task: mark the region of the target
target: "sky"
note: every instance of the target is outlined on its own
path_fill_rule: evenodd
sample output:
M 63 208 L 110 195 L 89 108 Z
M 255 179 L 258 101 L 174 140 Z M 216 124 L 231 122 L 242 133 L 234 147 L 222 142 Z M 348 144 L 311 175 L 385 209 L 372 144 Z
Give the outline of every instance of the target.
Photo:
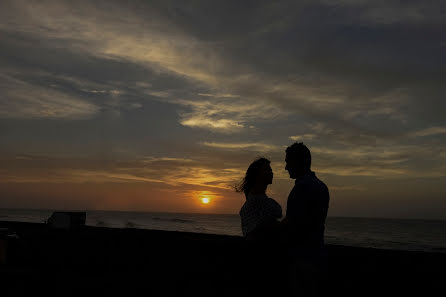
M 0 4 L 0 208 L 155 211 L 205 213 L 237 213 L 246 198 L 231 188 L 242 179 L 250 163 L 261 155 L 270 159 L 274 174 L 273 184 L 268 188 L 268 195 L 278 201 L 285 211 L 287 196 L 294 183 L 284 169 L 285 148 L 294 142 L 304 142 L 312 152 L 312 170 L 330 189 L 330 216 L 446 219 L 446 33 L 446 3 L 442 1 L 347 0 L 277 1 L 42 1 L 2 0 Z M 202 198 L 208 198 L 210 203 L 202 204 Z

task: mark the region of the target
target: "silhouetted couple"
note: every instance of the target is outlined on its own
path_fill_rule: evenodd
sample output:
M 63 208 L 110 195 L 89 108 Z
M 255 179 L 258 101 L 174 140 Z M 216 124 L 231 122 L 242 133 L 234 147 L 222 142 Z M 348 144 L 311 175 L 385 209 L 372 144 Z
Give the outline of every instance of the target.
M 269 160 L 260 157 L 250 165 L 242 182 L 236 189 L 240 192 L 244 192 L 246 200 L 240 211 L 243 235 L 248 240 L 259 246 L 275 246 L 274 251 L 276 255 L 266 254 L 259 261 L 268 261 L 272 258 L 285 264 L 288 270 L 287 275 L 287 285 L 289 295 L 314 296 L 319 295 L 324 286 L 323 279 L 325 268 L 324 231 L 329 202 L 329 192 L 325 184 L 319 180 L 311 169 L 311 154 L 308 148 L 302 143 L 294 143 L 286 149 L 285 168 L 289 174 L 290 178 L 295 179 L 295 184 L 288 197 L 285 219 L 278 221 L 282 216 L 281 206 L 274 200 L 266 195 L 267 185 L 272 184 L 273 174 Z M 272 272 L 268 272 L 270 276 Z

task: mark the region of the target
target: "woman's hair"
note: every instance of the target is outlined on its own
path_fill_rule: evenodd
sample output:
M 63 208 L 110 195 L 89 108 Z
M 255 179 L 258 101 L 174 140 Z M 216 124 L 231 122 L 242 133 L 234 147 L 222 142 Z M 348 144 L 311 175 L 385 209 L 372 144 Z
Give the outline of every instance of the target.
M 236 192 L 243 192 L 247 198 L 250 191 L 254 185 L 259 171 L 264 165 L 269 165 L 270 161 L 266 158 L 260 157 L 250 164 L 242 181 L 237 185 L 235 187 Z

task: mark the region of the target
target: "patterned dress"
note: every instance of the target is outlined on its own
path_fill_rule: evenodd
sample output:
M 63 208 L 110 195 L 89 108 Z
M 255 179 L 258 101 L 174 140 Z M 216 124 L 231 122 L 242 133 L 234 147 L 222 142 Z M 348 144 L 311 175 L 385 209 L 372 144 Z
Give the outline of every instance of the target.
M 241 223 L 242 228 L 243 236 L 246 237 L 256 229 L 268 222 L 273 222 L 282 217 L 282 209 L 279 203 L 277 203 L 274 199 L 270 198 L 265 194 L 255 195 L 249 194 L 245 202 L 240 211 Z

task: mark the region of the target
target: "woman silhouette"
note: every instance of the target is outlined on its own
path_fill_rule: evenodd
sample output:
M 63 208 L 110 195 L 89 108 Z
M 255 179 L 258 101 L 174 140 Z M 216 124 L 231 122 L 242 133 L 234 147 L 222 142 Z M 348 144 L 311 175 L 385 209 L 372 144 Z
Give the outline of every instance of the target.
M 246 197 L 246 201 L 242 207 L 240 213 L 243 236 L 249 240 L 270 240 L 278 237 L 278 229 L 279 223 L 278 219 L 282 217 L 282 211 L 281 207 L 274 199 L 270 198 L 266 195 L 266 190 L 269 184 L 272 184 L 273 174 L 269 160 L 265 158 L 259 158 L 250 164 L 242 181 L 236 188 L 236 192 L 243 192 Z

